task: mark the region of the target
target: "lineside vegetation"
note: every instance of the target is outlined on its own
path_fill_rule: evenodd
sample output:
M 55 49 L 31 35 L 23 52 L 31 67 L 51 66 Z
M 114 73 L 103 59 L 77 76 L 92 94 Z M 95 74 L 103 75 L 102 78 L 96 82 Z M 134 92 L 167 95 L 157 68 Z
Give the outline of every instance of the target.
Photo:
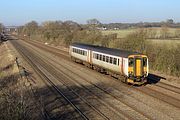
M 19 27 L 18 31 L 18 35 L 20 36 L 24 36 L 30 40 L 37 40 L 49 43 L 48 44 L 69 46 L 70 44 L 74 42 L 78 42 L 98 45 L 107 47 L 123 49 L 127 50 L 140 52 L 148 55 L 150 64 L 150 69 L 154 70 L 161 71 L 167 74 L 176 76 L 180 76 L 180 48 L 180 44 L 175 47 L 169 47 L 168 45 L 164 45 L 152 44 L 151 39 L 157 39 L 161 40 L 165 39 L 180 38 L 180 30 L 178 29 L 171 31 L 169 27 L 163 26 L 159 29 L 158 30 L 153 28 L 140 28 L 133 31 L 128 34 L 123 38 L 119 38 L 117 33 L 107 34 L 103 34 L 102 31 L 97 29 L 100 24 L 101 23 L 94 19 L 87 22 L 89 23 L 85 25 L 81 25 L 75 22 L 71 21 L 64 21 L 66 22 L 58 21 L 50 21 L 42 23 L 42 25 L 38 25 L 37 22 L 33 21 L 26 24 L 25 26 Z

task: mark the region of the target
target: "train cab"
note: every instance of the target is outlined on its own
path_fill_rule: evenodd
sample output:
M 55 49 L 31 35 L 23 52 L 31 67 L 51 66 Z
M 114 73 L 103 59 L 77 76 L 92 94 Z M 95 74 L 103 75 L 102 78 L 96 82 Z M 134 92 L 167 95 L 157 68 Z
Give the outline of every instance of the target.
M 127 83 L 138 84 L 145 84 L 143 83 L 147 82 L 148 70 L 148 59 L 146 55 L 131 55 L 129 56 L 128 57 L 128 76 Z

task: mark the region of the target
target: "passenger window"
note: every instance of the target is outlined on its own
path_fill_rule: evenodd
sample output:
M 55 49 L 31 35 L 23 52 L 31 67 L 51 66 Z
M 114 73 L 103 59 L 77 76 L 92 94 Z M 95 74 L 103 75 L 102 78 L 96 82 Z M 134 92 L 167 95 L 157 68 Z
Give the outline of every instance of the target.
M 147 66 L 147 58 L 143 57 L 143 65 L 144 67 Z
M 115 66 L 117 63 L 117 58 L 114 58 L 113 63 Z
M 109 56 L 106 56 L 106 62 L 109 62 Z
M 105 55 L 103 55 L 103 61 L 105 61 Z
M 129 58 L 129 67 L 132 67 L 134 64 L 134 59 L 133 58 Z
M 99 54 L 97 54 L 97 59 L 99 59 Z
M 110 63 L 112 63 L 112 59 L 114 58 L 110 57 Z
M 102 60 L 102 55 L 100 55 L 100 60 Z

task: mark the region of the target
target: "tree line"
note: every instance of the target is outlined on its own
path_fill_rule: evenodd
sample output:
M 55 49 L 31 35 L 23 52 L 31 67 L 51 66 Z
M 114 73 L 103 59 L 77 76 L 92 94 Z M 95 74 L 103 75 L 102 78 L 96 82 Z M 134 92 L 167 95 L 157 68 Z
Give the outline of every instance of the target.
M 36 21 L 32 21 L 18 28 L 18 34 L 22 36 L 24 36 L 30 39 L 37 39 L 45 42 L 52 43 L 56 45 L 62 45 L 69 46 L 71 43 L 76 42 L 81 42 L 91 44 L 100 44 L 102 43 L 105 47 L 107 43 L 104 43 L 103 40 L 106 39 L 110 39 L 110 36 L 112 35 L 103 36 L 101 32 L 100 31 L 96 29 L 96 24 L 93 23 L 93 20 L 89 20 L 87 25 L 81 25 L 73 21 L 63 21 L 65 22 L 59 21 L 49 21 L 43 22 L 40 26 Z

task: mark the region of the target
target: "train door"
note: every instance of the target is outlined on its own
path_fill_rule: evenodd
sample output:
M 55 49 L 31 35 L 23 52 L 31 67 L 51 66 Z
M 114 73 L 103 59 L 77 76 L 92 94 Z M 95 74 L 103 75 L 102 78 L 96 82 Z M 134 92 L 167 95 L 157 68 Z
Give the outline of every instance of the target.
M 143 70 L 142 59 L 140 58 L 135 58 L 135 76 L 140 77 L 138 76 L 142 76 L 142 70 L 143 72 L 142 68 Z

